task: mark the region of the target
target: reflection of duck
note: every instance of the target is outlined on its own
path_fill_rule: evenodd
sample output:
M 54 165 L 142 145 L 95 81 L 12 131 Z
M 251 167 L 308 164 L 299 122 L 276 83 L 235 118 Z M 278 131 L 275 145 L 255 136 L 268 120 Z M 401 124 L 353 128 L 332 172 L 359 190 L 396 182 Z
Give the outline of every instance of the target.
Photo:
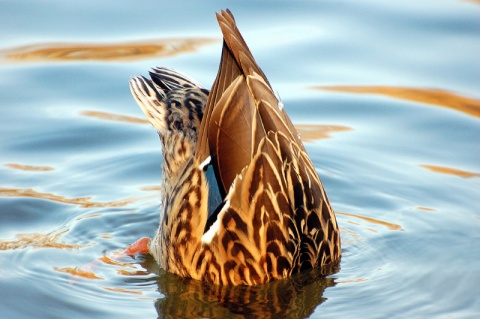
M 154 303 L 159 318 L 285 318 L 309 318 L 317 307 L 327 299 L 323 296 L 324 290 L 335 285 L 334 278 L 329 278 L 317 269 L 307 271 L 284 280 L 273 281 L 264 285 L 246 286 L 216 285 L 187 278 L 181 278 L 164 272 L 148 260 L 141 264 L 151 272 L 161 275 L 157 278 L 158 291 L 163 295 Z
M 288 277 L 295 273 L 315 267 L 338 263 L 341 253 L 339 232 L 335 216 L 313 165 L 296 131 L 265 76 L 257 64 L 237 28 L 231 12 L 227 11 L 216 15 L 224 37 L 221 65 L 210 94 L 200 85 L 182 74 L 163 68 L 154 69 L 149 80 L 141 76 L 131 80 L 132 93 L 147 117 L 159 133 L 163 148 L 163 219 L 154 239 L 141 242 L 165 270 L 183 276 L 219 284 L 252 285 Z

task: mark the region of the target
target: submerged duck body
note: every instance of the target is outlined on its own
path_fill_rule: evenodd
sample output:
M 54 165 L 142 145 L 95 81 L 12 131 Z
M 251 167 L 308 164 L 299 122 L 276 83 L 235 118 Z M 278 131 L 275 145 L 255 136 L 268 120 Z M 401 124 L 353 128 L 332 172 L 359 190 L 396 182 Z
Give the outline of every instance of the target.
M 148 250 L 164 269 L 175 274 L 217 284 L 254 285 L 288 277 L 303 270 L 338 264 L 341 254 L 340 235 L 335 216 L 316 171 L 296 131 L 264 74 L 256 63 L 237 27 L 232 14 L 227 10 L 216 15 L 224 38 L 221 62 L 217 76 L 210 92 L 189 77 L 170 69 L 156 68 L 150 72 L 151 79 L 136 76 L 130 83 L 132 93 L 147 117 L 159 133 L 163 149 L 162 211 L 160 225 L 154 238 L 149 241 Z

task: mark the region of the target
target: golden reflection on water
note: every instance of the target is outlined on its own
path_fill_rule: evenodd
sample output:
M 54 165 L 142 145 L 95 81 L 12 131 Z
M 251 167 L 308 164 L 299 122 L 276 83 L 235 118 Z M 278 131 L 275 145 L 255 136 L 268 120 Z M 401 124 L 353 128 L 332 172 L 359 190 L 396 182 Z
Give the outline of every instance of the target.
M 353 230 L 349 228 L 344 227 L 340 227 L 340 232 L 342 236 L 342 246 L 347 246 L 352 245 L 356 243 L 360 243 L 362 241 L 362 237 L 356 232 Z
M 436 173 L 452 175 L 464 178 L 480 177 L 480 174 L 470 172 L 461 170 L 454 168 L 438 166 L 420 164 L 419 166 L 421 167 L 429 170 Z
M 138 60 L 153 58 L 161 58 L 173 56 L 188 52 L 196 51 L 201 47 L 218 41 L 217 39 L 211 38 L 182 38 L 162 39 L 139 42 L 109 43 L 42 43 L 27 45 L 1 50 L 0 51 L 0 59 L 5 59 L 10 61 L 25 62 L 47 62 L 70 61 L 113 61 L 120 62 Z
M 53 167 L 47 166 L 40 166 L 28 165 L 24 165 L 18 164 L 11 163 L 7 164 L 4 164 L 4 166 L 14 169 L 18 170 L 31 171 L 35 172 L 38 171 L 53 171 L 54 169 Z
M 366 221 L 372 224 L 380 225 L 384 226 L 390 230 L 402 230 L 402 229 L 401 225 L 396 224 L 369 217 L 364 216 L 360 215 L 343 212 L 335 212 L 335 214 L 340 215 L 352 217 Z M 355 222 L 351 221 L 348 222 L 355 224 Z
M 307 142 L 312 142 L 317 140 L 331 138 L 331 133 L 351 131 L 353 129 L 347 126 L 331 125 L 307 124 L 294 124 L 294 125 L 301 137 L 302 141 Z
M 90 117 L 102 120 L 122 122 L 134 124 L 147 124 L 150 122 L 146 119 L 136 117 L 105 112 L 95 111 L 84 111 L 80 113 L 83 117 L 84 116 Z
M 367 278 L 358 278 L 354 279 L 346 280 L 341 280 L 337 282 L 338 284 L 353 283 L 357 283 L 364 282 L 368 280 Z
M 118 271 L 117 269 L 117 274 L 123 276 L 145 276 L 149 274 L 150 273 L 146 271 L 138 270 L 132 271 L 123 269 L 119 269 Z
M 129 294 L 142 295 L 142 292 L 138 291 L 130 290 L 131 289 L 126 289 L 115 287 L 101 287 L 104 289 L 112 292 L 123 293 Z
M 17 234 L 15 240 L 7 241 L 0 241 L 0 251 L 7 250 L 12 250 L 21 249 L 29 247 L 38 248 L 45 248 L 68 249 L 78 249 L 86 247 L 92 245 L 85 245 L 69 244 L 61 243 L 57 240 L 69 230 L 64 230 L 59 232 L 53 232 L 45 234 L 38 233 L 22 234 Z
M 118 260 L 113 259 L 107 256 L 102 256 L 97 259 L 104 263 L 109 265 L 122 267 L 131 268 L 136 268 L 135 265 L 134 265 L 130 263 L 122 262 Z
M 428 104 L 452 109 L 476 117 L 480 117 L 480 101 L 443 90 L 433 89 L 426 89 L 403 87 L 375 86 L 314 86 L 313 89 L 351 93 L 366 94 L 378 94 L 400 99 Z
M 61 268 L 57 267 L 54 267 L 54 270 L 58 272 L 66 273 L 76 277 L 81 277 L 86 279 L 90 279 L 103 280 L 104 278 L 97 276 L 95 273 L 77 268 L 71 267 L 65 267 Z
M 63 196 L 50 193 L 44 193 L 36 191 L 33 189 L 20 189 L 0 188 L 0 196 L 7 197 L 28 197 L 48 200 L 61 203 L 68 204 L 78 205 L 83 208 L 88 208 L 123 207 L 138 201 L 145 199 L 154 197 L 154 195 L 142 196 L 135 197 L 112 201 L 106 202 L 96 202 L 91 200 L 91 197 L 83 197 L 67 198 Z
M 160 185 L 157 185 L 153 186 L 146 186 L 140 187 L 140 190 L 145 191 L 152 191 L 159 192 L 161 191 L 161 187 Z

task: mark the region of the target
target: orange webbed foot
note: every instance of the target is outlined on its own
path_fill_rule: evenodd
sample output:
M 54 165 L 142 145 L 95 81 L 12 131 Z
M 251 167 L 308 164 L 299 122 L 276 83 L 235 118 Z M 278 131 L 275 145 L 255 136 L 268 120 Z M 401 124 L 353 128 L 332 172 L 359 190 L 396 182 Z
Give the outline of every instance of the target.
M 150 238 L 146 237 L 142 237 L 129 246 L 125 249 L 124 253 L 129 256 L 133 256 L 139 254 L 149 254 L 148 245 Z

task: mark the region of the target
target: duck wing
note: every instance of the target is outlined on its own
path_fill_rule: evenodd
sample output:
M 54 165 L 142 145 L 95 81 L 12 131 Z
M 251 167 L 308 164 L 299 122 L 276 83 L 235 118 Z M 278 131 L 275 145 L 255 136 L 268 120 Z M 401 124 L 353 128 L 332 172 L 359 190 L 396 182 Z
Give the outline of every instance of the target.
M 221 192 L 225 193 L 225 203 L 214 222 L 201 239 L 205 249 L 213 250 L 217 261 L 221 266 L 221 283 L 254 284 L 287 277 L 296 272 L 339 260 L 341 252 L 339 232 L 334 214 L 314 166 L 308 156 L 296 130 L 284 110 L 283 105 L 277 98 L 264 74 L 257 64 L 237 27 L 231 12 L 227 10 L 216 15 L 224 37 L 222 57 L 218 73 L 209 95 L 200 129 L 196 153 L 197 163 L 210 156 Z M 208 273 L 199 277 L 209 281 Z M 196 268 L 203 268 L 199 259 Z
M 249 164 L 261 141 L 270 131 L 281 131 L 291 138 L 304 150 L 303 146 L 293 125 L 283 109 L 283 104 L 276 97 L 265 75 L 258 65 L 238 29 L 232 14 L 229 10 L 216 14 L 224 39 L 220 68 L 215 81 L 210 92 L 200 130 L 196 156 L 200 162 L 210 155 L 217 168 L 217 174 L 225 193 L 231 185 L 235 177 L 245 166 Z

